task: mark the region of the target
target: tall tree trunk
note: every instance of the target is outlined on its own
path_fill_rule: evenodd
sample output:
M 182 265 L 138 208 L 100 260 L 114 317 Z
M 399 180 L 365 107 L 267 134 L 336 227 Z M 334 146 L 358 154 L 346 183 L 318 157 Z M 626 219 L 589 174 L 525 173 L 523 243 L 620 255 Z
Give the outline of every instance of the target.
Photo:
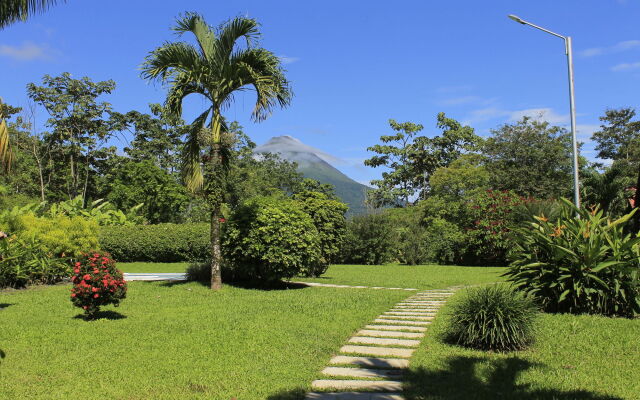
M 215 205 L 211 213 L 211 281 L 210 285 L 211 290 L 220 290 L 222 286 L 221 269 L 221 257 L 220 234 L 220 205 Z

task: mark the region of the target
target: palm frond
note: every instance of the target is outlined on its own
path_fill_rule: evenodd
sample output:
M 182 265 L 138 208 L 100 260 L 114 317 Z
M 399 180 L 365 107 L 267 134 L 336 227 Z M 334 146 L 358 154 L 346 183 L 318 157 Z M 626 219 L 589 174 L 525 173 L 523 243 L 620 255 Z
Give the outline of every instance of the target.
M 181 72 L 190 74 L 197 78 L 198 75 L 205 72 L 205 64 L 197 49 L 192 45 L 185 42 L 167 42 L 160 47 L 149 53 L 141 67 L 141 75 L 143 79 L 154 80 L 158 80 L 164 83 L 170 81 L 172 77 Z
M 210 107 L 193 121 L 187 134 L 187 139 L 182 151 L 182 176 L 187 189 L 193 192 L 200 190 L 203 186 L 204 181 L 201 160 L 201 132 L 205 125 L 206 119 L 211 111 Z
M 207 60 L 211 61 L 215 49 L 216 41 L 216 36 L 213 29 L 209 26 L 200 14 L 193 12 L 187 12 L 176 20 L 176 24 L 172 29 L 180 35 L 190 31 L 195 37 L 202 53 Z
M 66 2 L 66 0 L 0 0 L 0 29 L 5 27 L 19 20 L 26 20 L 26 18 L 34 14 L 45 12 L 50 7 L 55 5 L 60 2 Z
M 231 69 L 236 72 L 236 76 L 235 80 L 240 86 L 251 85 L 255 89 L 257 98 L 252 114 L 252 118 L 257 121 L 261 121 L 267 118 L 276 106 L 285 107 L 290 104 L 293 95 L 289 82 L 284 75 L 285 70 L 282 66 L 280 58 L 268 50 L 259 48 L 238 51 L 232 56 L 230 61 Z
M 219 60 L 227 60 L 232 53 L 239 38 L 245 38 L 246 44 L 247 47 L 252 48 L 257 42 L 260 36 L 258 29 L 259 24 L 255 19 L 240 17 L 236 17 L 223 24 L 219 29 L 216 52 Z
M 185 97 L 191 94 L 200 94 L 208 98 L 209 98 L 208 91 L 200 84 L 191 80 L 190 75 L 185 73 L 176 77 L 168 91 L 165 103 L 165 108 L 172 117 L 182 117 L 182 103 Z

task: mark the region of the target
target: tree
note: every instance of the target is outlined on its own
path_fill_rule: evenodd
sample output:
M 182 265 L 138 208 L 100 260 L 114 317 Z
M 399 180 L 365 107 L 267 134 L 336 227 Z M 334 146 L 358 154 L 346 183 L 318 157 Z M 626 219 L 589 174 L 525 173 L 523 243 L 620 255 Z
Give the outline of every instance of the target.
M 225 194 L 224 188 L 228 169 L 228 155 L 231 142 L 226 125 L 222 117 L 222 110 L 231 103 L 235 92 L 252 88 L 256 91 L 256 101 L 252 114 L 253 121 L 261 121 L 267 118 L 276 106 L 285 107 L 290 103 L 292 93 L 284 74 L 280 59 L 273 53 L 256 45 L 259 37 L 258 24 L 254 19 L 238 17 L 223 24 L 218 30 L 208 25 L 201 15 L 194 13 L 187 13 L 178 19 L 174 29 L 179 36 L 190 31 L 194 36 L 198 45 L 193 45 L 182 41 L 166 43 L 149 54 L 142 66 L 142 75 L 145 79 L 158 81 L 169 86 L 165 107 L 175 116 L 182 116 L 182 101 L 191 94 L 199 94 L 206 99 L 208 106 L 192 123 L 181 155 L 183 179 L 190 190 L 202 193 L 207 200 L 211 211 L 211 288 L 217 290 L 221 288 L 220 214 Z M 243 38 L 247 45 L 241 48 L 236 42 Z
M 120 122 L 132 134 L 134 138 L 124 150 L 129 157 L 136 161 L 150 160 L 159 167 L 171 173 L 177 172 L 179 166 L 176 160 L 181 144 L 181 137 L 185 135 L 188 129 L 181 118 L 177 118 L 166 112 L 160 104 L 149 104 L 151 115 L 135 111 L 131 111 L 125 114 L 113 113 L 112 117 Z
M 593 134 L 592 139 L 597 142 L 596 150 L 598 151 L 598 157 L 602 159 L 610 159 L 614 161 L 614 164 L 621 164 L 621 168 L 627 167 L 637 171 L 636 187 L 634 207 L 640 206 L 640 177 L 640 120 L 631 121 L 636 116 L 636 111 L 632 108 L 621 108 L 619 109 L 609 109 L 605 111 L 605 115 L 599 118 L 602 122 L 601 129 Z M 633 218 L 633 229 L 636 233 L 640 228 L 640 213 L 636 212 Z
M 32 15 L 37 13 L 41 13 L 45 11 L 50 7 L 57 4 L 60 0 L 2 0 L 0 3 L 0 29 L 4 28 L 14 22 L 21 20 L 25 20 Z M 62 0 L 64 3 L 66 0 Z
M 0 98 L 0 167 L 6 175 L 10 172 L 11 166 L 13 159 L 13 152 L 11 146 L 9 131 L 6 120 L 13 114 L 19 112 L 20 108 L 15 108 L 5 104 L 4 104 Z
M 384 166 L 390 170 L 382 173 L 382 179 L 370 182 L 379 188 L 369 192 L 369 200 L 376 206 L 392 205 L 396 206 L 409 204 L 410 199 L 418 192 L 423 199 L 427 195 L 429 188 L 429 177 L 436 169 L 448 165 L 465 152 L 474 150 L 481 140 L 474 132 L 473 128 L 461 125 L 458 121 L 446 117 L 445 113 L 439 113 L 437 117 L 437 127 L 442 130 L 442 135 L 430 138 L 425 136 L 416 136 L 424 127 L 410 122 L 398 123 L 394 120 L 389 121 L 391 128 L 397 133 L 393 135 L 381 136 L 382 145 L 375 145 L 366 149 L 379 154 L 365 161 L 365 165 L 375 167 Z
M 114 130 L 122 129 L 118 121 L 111 118 L 111 104 L 107 102 L 99 102 L 98 98 L 105 94 L 110 94 L 115 88 L 115 82 L 111 80 L 94 83 L 90 78 L 73 79 L 68 72 L 57 77 L 43 76 L 43 87 L 30 83 L 27 87 L 29 97 L 44 108 L 50 114 L 47 124 L 53 131 L 45 137 L 54 159 L 57 178 L 62 180 L 55 186 L 71 200 L 80 194 L 86 203 L 96 163 L 115 152 L 115 148 L 109 149 L 101 149 Z M 61 170 L 65 170 L 67 175 L 60 175 Z
M 499 190 L 512 190 L 523 196 L 531 196 L 544 199 L 555 198 L 570 195 L 572 186 L 571 137 L 566 129 L 556 126 L 551 126 L 547 121 L 539 121 L 526 116 L 523 119 L 511 124 L 506 124 L 495 130 L 490 131 L 492 135 L 484 144 L 483 153 L 487 158 L 487 168 L 491 178 L 490 182 L 492 187 Z

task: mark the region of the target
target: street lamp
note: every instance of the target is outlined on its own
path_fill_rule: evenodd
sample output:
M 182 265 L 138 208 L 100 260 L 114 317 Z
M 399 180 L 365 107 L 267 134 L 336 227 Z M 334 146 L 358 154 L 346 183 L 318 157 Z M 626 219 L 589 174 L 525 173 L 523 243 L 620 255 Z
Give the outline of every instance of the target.
M 578 173 L 578 150 L 576 132 L 576 118 L 575 109 L 574 86 L 572 50 L 572 38 L 569 36 L 564 36 L 551 31 L 526 21 L 514 15 L 508 15 L 509 18 L 523 25 L 527 25 L 563 39 L 565 43 L 565 52 L 567 56 L 569 85 L 570 103 L 570 110 L 571 126 L 573 153 L 573 169 L 574 191 L 574 204 L 580 208 L 579 180 Z

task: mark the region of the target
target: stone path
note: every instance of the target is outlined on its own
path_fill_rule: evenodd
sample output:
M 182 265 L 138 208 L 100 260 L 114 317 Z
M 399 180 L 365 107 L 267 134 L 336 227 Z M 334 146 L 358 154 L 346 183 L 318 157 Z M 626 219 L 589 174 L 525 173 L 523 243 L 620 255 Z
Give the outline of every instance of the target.
M 435 317 L 437 311 L 453 293 L 455 289 L 429 290 L 419 292 L 397 304 L 393 308 L 374 319 L 374 324 L 367 325 L 348 340 L 348 344 L 339 349 L 340 355 L 335 356 L 329 360 L 329 365 L 320 372 L 327 378 L 313 381 L 311 386 L 315 391 L 306 395 L 306 400 L 404 400 L 402 380 L 404 369 L 408 368 L 410 358 L 424 336 L 428 326 Z
M 292 283 L 301 284 L 312 287 L 325 287 L 338 288 L 361 289 L 374 289 L 397 290 L 412 291 L 416 291 L 419 289 L 411 288 L 389 287 L 377 287 L 365 286 L 357 285 L 359 286 L 347 285 L 318 283 L 316 282 L 310 282 L 292 281 Z

